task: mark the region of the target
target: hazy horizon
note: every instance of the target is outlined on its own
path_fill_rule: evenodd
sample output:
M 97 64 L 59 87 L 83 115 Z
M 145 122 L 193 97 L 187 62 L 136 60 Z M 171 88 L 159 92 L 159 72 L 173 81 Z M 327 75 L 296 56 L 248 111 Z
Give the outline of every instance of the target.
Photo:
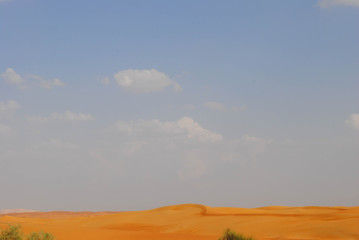
M 168 205 L 193 203 L 216 206 L 253 208 L 273 205 L 296 206 L 358 206 L 359 194 L 357 187 L 359 180 L 359 30 L 359 0 L 263 1 L 167 1 L 163 0 L 87 1 L 0 0 L 0 209 L 33 209 L 41 211 L 58 210 L 81 211 L 113 211 L 142 210 Z

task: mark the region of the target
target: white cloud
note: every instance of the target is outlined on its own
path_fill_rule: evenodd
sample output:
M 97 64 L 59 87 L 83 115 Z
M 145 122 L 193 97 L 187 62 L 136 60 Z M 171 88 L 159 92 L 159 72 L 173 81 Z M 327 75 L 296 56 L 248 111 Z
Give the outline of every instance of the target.
M 198 141 L 207 142 L 216 142 L 222 140 L 222 136 L 219 134 L 215 133 L 203 128 L 196 122 L 192 119 L 188 117 L 183 117 L 176 122 L 172 124 L 172 131 L 177 131 L 177 129 L 185 130 L 187 132 L 187 136 L 190 138 L 194 138 L 200 140 Z
M 359 7 L 359 0 L 319 0 L 318 3 L 320 7 L 324 8 L 336 6 L 348 6 Z
M 43 163 L 53 166 L 66 168 L 70 163 L 74 173 L 85 168 L 84 172 L 95 179 L 99 177 L 105 179 L 121 176 L 128 177 L 134 172 L 138 173 L 138 180 L 142 181 L 142 176 L 156 178 L 160 176 L 167 176 L 175 182 L 188 181 L 195 183 L 200 179 L 213 177 L 216 173 L 217 167 L 222 166 L 230 167 L 234 164 L 241 166 L 248 164 L 256 164 L 256 160 L 263 158 L 269 145 L 267 140 L 249 135 L 245 135 L 237 139 L 228 139 L 189 117 L 184 117 L 172 120 L 148 120 L 118 121 L 102 131 L 98 130 L 94 124 L 86 124 L 77 131 L 76 125 L 68 124 L 68 122 L 87 121 L 94 118 L 89 114 L 66 111 L 36 116 L 28 116 L 27 120 L 40 123 L 39 125 L 26 124 L 21 127 L 10 124 L 11 130 L 7 127 L 0 127 L 1 131 L 0 138 L 6 138 L 13 128 L 18 130 L 9 141 L 14 141 L 3 147 L 3 151 L 0 151 L 0 159 L 25 159 L 30 159 L 28 164 L 38 164 Z
M 42 77 L 35 75 L 29 75 L 28 78 L 32 80 L 33 80 L 33 84 L 42 88 L 50 89 L 54 87 L 59 87 L 64 86 L 64 83 L 59 79 L 58 78 L 47 80 Z
M 20 107 L 20 106 L 17 102 L 10 100 L 5 102 L 0 102 L 0 118 L 3 117 L 7 117 L 13 115 Z
M 345 123 L 359 130 L 359 114 L 351 114 L 349 118 L 345 121 Z
M 226 106 L 220 103 L 212 101 L 208 101 L 204 103 L 204 106 L 210 109 L 220 111 L 243 111 L 247 109 L 247 107 L 245 106 Z
M 0 75 L 7 83 L 14 84 L 22 84 L 24 81 L 24 79 L 17 73 L 11 68 L 7 68 L 5 72 Z
M 253 163 L 262 158 L 267 150 L 274 142 L 270 140 L 246 134 L 239 138 L 233 139 L 227 139 L 220 134 L 211 131 L 206 129 L 189 117 L 183 117 L 174 121 L 146 120 L 124 121 L 118 121 L 104 134 L 109 147 L 111 143 L 116 149 L 116 153 L 111 150 L 101 150 L 109 159 L 116 155 L 116 159 L 141 159 L 143 164 L 150 166 L 151 162 L 156 165 L 158 164 L 167 166 L 168 161 L 173 162 L 174 166 L 177 166 L 175 170 L 179 181 L 192 181 L 204 177 L 210 172 L 214 171 L 215 166 L 229 162 L 232 164 L 248 164 Z
M 0 123 L 0 133 L 10 132 L 9 131 L 11 130 L 9 126 L 5 125 Z
M 73 122 L 90 121 L 94 120 L 94 117 L 90 114 L 79 113 L 75 113 L 70 111 L 66 111 L 63 113 L 59 113 L 55 112 L 53 113 L 49 116 L 26 116 L 26 119 L 31 122 L 41 123 L 45 123 L 52 120 L 57 120 L 62 121 Z
M 199 142 L 206 143 L 217 142 L 222 140 L 222 136 L 219 134 L 210 131 L 202 127 L 190 117 L 183 117 L 176 121 L 172 121 L 162 122 L 158 120 L 151 120 L 147 121 L 143 120 L 139 120 L 130 122 L 126 122 L 120 121 L 115 124 L 115 128 L 119 131 L 125 134 L 132 135 L 140 135 L 159 136 L 170 135 L 176 137 L 184 137 L 187 139 L 194 140 Z
M 167 87 L 172 85 L 174 90 L 178 92 L 182 90 L 182 87 L 163 72 L 160 72 L 155 69 L 146 70 L 146 69 L 141 70 L 135 69 L 130 69 L 121 71 L 120 71 L 114 75 L 114 79 L 115 78 L 118 85 L 128 91 L 134 93 L 147 93 L 161 91 Z
M 117 158 L 148 159 L 155 162 L 159 160 L 177 162 L 179 164 L 177 169 L 175 170 L 179 181 L 185 181 L 199 178 L 207 174 L 207 165 L 215 158 L 212 150 L 215 152 L 225 141 L 222 135 L 216 133 L 204 128 L 190 117 L 183 117 L 174 121 L 161 121 L 156 119 L 152 120 L 119 121 L 114 124 L 106 135 L 106 138 L 110 138 L 115 143 L 118 153 Z M 115 138 L 111 138 L 108 134 L 114 134 L 114 129 L 121 134 L 111 135 Z
M 54 87 L 59 87 L 64 86 L 64 84 L 60 79 L 56 78 L 47 80 L 42 77 L 37 75 L 29 74 L 22 76 L 20 74 L 16 73 L 14 69 L 10 68 L 7 68 L 5 72 L 0 75 L 5 81 L 6 82 L 10 84 L 14 84 L 23 89 L 29 87 L 34 86 L 43 88 L 50 89 Z
M 273 140 L 252 136 L 246 134 L 239 138 L 235 139 L 225 139 L 221 134 L 215 133 L 204 128 L 191 118 L 187 117 L 183 117 L 175 121 L 145 120 L 139 120 L 127 122 L 121 121 L 116 122 L 111 129 L 111 133 L 115 129 L 121 133 L 121 140 L 116 138 L 115 142 L 121 142 L 122 154 L 128 156 L 132 156 L 141 153 L 150 152 L 154 149 L 158 149 L 158 151 L 165 151 L 181 152 L 172 154 L 182 156 L 184 163 L 184 168 L 179 171 L 179 179 L 190 178 L 196 178 L 193 176 L 201 175 L 204 163 L 200 162 L 192 163 L 200 169 L 189 172 L 188 170 L 192 164 L 189 159 L 195 159 L 199 154 L 201 159 L 215 159 L 230 162 L 249 161 L 254 160 L 261 156 L 273 142 Z M 194 148 L 197 151 L 193 152 Z

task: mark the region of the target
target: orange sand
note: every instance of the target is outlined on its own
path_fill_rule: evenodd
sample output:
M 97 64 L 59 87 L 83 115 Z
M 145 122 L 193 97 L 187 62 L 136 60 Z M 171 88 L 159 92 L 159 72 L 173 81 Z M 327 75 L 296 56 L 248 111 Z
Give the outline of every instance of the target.
M 239 208 L 215 208 L 193 204 L 185 204 L 144 211 L 130 212 L 102 212 L 98 213 L 86 212 L 43 212 L 6 214 L 0 215 L 0 226 L 2 227 L 8 224 L 21 224 L 25 232 L 44 230 L 53 233 L 58 240 L 77 240 L 81 239 L 94 240 L 120 239 L 125 240 L 138 240 L 143 239 L 170 240 L 216 240 L 222 233 L 228 227 L 240 233 L 260 239 L 359 239 L 359 207 L 268 207 L 251 209 Z

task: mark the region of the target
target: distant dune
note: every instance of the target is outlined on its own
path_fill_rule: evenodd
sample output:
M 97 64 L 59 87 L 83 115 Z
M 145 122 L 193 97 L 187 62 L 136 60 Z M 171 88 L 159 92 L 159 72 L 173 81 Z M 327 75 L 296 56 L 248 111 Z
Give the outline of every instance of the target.
M 38 212 L 36 210 L 26 209 L 0 209 L 0 214 L 16 213 L 34 212 Z
M 277 206 L 251 209 L 243 208 L 209 207 L 196 204 L 185 204 L 159 208 L 145 211 L 121 212 L 35 212 L 4 214 L 0 215 L 0 227 L 9 224 L 19 224 L 23 226 L 25 232 L 44 230 L 53 233 L 60 240 L 73 240 L 77 239 L 98 240 L 116 239 L 133 240 L 148 239 L 165 240 L 216 240 L 228 226 L 235 231 L 260 239 L 359 239 L 359 207 L 283 207 Z

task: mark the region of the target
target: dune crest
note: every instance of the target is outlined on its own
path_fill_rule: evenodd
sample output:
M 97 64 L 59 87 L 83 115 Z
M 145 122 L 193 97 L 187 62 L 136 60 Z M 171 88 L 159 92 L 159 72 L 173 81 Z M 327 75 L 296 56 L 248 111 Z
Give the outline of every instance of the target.
M 169 239 L 178 240 L 182 239 L 197 240 L 217 239 L 227 227 L 241 233 L 259 239 L 359 239 L 359 207 L 290 207 L 274 206 L 250 209 L 246 208 L 210 207 L 198 204 L 183 204 L 181 205 L 167 206 L 144 211 L 122 212 L 48 212 L 44 213 L 38 212 L 4 214 L 0 216 L 0 227 L 9 224 L 21 224 L 26 232 L 42 230 L 52 232 L 59 240 L 92 239 Z

